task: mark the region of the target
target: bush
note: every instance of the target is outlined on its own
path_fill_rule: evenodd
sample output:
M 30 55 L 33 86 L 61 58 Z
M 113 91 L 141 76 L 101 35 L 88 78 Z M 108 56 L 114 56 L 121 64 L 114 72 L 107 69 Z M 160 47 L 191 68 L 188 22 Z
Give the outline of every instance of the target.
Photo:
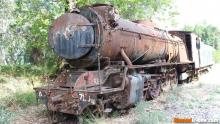
M 214 53 L 214 60 L 216 63 L 220 63 L 220 48 L 218 51 L 217 49 Z
M 23 77 L 39 76 L 51 75 L 55 74 L 58 68 L 57 65 L 51 65 L 50 67 L 46 66 L 36 65 L 26 64 L 28 65 L 1 65 L 0 68 L 0 73 L 3 74 L 10 75 L 18 77 L 25 76 Z
M 36 97 L 34 93 L 35 92 L 29 92 L 27 93 L 14 93 L 11 95 L 2 99 L 1 102 L 2 100 L 2 106 L 6 107 L 7 108 L 12 108 L 16 109 L 21 108 L 25 108 L 31 105 L 37 104 L 36 103 Z
M 3 84 L 0 84 L 1 85 L 0 94 L 1 94 L 0 99 L 0 124 L 9 124 L 11 120 L 12 120 L 24 110 L 29 106 L 32 105 L 36 104 L 36 98 L 35 93 L 33 90 L 33 86 L 28 83 L 31 82 L 25 79 L 27 78 L 15 78 L 10 76 L 0 75 L 0 82 Z M 12 69 L 7 67 L 10 67 L 8 66 L 4 66 L 8 68 L 6 69 Z
M 2 84 L 7 83 L 7 79 L 4 77 L 0 76 L 0 84 Z

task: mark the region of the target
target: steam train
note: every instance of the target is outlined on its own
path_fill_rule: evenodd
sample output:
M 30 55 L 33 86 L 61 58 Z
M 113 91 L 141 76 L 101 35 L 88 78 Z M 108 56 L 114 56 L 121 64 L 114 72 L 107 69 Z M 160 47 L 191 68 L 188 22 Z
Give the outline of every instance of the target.
M 49 110 L 52 111 L 75 115 L 79 115 L 88 110 L 94 113 L 102 114 L 106 112 L 110 112 L 114 109 L 125 109 L 130 107 L 142 100 L 150 100 L 156 98 L 162 92 L 176 87 L 178 83 L 189 81 L 197 77 L 200 72 L 205 70 L 213 64 L 212 57 L 212 47 L 205 45 L 197 35 L 191 32 L 181 31 L 165 31 L 155 27 L 154 25 L 145 21 L 128 21 L 120 17 L 116 10 L 112 5 L 102 4 L 95 4 L 95 5 L 84 7 L 76 11 L 70 13 L 66 13 L 56 19 L 53 23 L 49 31 L 49 44 L 57 55 L 66 61 L 67 65 L 52 83 L 47 86 L 34 88 L 36 92 L 36 96 L 44 102 Z

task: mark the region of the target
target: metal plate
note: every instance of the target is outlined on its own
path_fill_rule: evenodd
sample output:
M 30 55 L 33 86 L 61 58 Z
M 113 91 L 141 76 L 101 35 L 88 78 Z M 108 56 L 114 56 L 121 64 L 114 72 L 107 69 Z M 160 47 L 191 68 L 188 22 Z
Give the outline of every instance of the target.
M 61 16 L 55 20 L 49 32 L 49 42 L 52 47 L 57 54 L 61 57 L 67 59 L 77 59 L 82 57 L 88 53 L 91 49 L 93 47 L 89 47 L 94 43 L 94 30 L 91 23 L 83 16 L 78 14 L 72 13 L 66 13 Z

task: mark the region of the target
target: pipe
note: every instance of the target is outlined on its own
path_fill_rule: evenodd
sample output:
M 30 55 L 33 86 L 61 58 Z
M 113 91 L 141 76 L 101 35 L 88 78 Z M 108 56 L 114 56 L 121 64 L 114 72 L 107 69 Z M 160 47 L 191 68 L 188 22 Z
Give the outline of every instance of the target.
M 126 54 L 123 48 L 122 48 L 120 52 L 123 58 L 127 65 L 132 66 L 133 65 L 131 61 L 127 55 Z

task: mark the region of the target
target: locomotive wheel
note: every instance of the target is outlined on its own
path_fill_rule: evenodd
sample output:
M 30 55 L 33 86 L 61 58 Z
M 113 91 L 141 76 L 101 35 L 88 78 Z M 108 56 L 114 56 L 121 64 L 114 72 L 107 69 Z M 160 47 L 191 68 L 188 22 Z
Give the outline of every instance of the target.
M 102 117 L 104 113 L 104 106 L 101 101 L 102 100 L 97 100 L 99 101 L 95 104 L 97 105 L 93 105 L 86 108 L 85 109 L 83 112 L 82 116 L 86 117 L 87 118 L 91 118 L 91 116 L 94 120 L 96 117 Z
M 146 98 L 150 100 L 157 98 L 160 94 L 161 88 L 160 84 L 156 83 L 154 83 L 150 86 L 152 87 L 149 87 L 148 91 L 147 89 L 147 94 L 149 95 L 146 95 L 150 98 Z
M 172 85 L 172 81 L 169 77 L 166 81 L 161 84 L 161 88 L 162 92 L 167 92 L 172 88 L 171 83 Z
M 172 76 L 173 77 L 168 77 L 168 79 L 166 79 L 166 81 L 161 84 L 161 88 L 163 92 L 167 92 L 171 89 L 172 90 L 176 88 L 178 83 L 177 73 L 176 70 L 173 70 L 172 74 L 171 72 Z
M 178 83 L 177 71 L 175 69 L 173 75 L 174 73 L 174 76 L 170 83 L 171 87 L 171 90 L 175 89 L 177 87 Z

